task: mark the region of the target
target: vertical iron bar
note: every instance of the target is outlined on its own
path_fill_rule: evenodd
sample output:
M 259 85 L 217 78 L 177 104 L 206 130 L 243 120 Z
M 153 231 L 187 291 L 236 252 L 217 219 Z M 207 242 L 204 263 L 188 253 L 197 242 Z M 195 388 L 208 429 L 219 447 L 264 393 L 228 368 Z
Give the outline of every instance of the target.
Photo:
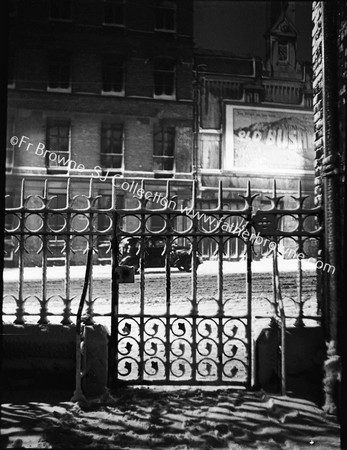
M 71 316 L 71 303 L 72 299 L 70 299 L 70 264 L 71 242 L 71 238 L 70 234 L 71 228 L 71 213 L 67 210 L 66 217 L 66 233 L 65 240 L 66 238 L 65 253 L 65 300 L 64 305 L 63 318 L 61 322 L 64 325 L 68 325 L 72 323 Z M 67 182 L 66 203 L 66 208 L 70 208 L 70 178 Z
M 93 209 L 94 205 L 93 204 L 93 178 L 90 179 L 88 200 L 89 204 L 88 223 L 88 249 L 94 248 L 93 231 L 93 222 L 94 218 Z M 94 315 L 93 289 L 92 284 L 93 286 L 93 262 L 92 260 L 90 270 L 90 279 L 88 293 L 88 299 L 87 304 L 86 317 L 84 323 L 86 325 L 93 325 L 94 323 L 93 317 Z
M 111 256 L 112 271 L 111 286 L 111 330 L 109 354 L 109 385 L 112 386 L 115 380 L 118 380 L 118 328 L 119 306 L 119 287 L 116 275 L 116 270 L 118 266 L 119 245 L 118 232 L 119 220 L 117 208 L 116 197 L 114 194 L 112 200 L 113 206 L 112 217 L 113 233 L 112 237 Z M 115 191 L 115 186 L 113 186 L 113 191 Z
M 144 365 L 145 335 L 145 324 L 144 320 L 145 308 L 145 272 L 144 274 L 145 266 L 146 242 L 146 217 L 147 207 L 140 212 L 141 222 L 140 254 L 140 259 L 139 257 L 140 265 L 140 312 L 139 325 L 140 335 L 139 350 L 140 354 L 139 371 L 139 377 L 142 382 L 144 378 Z M 142 192 L 145 192 L 144 180 L 141 180 L 141 186 Z
M 271 318 L 270 322 L 270 326 L 273 327 L 278 327 L 277 319 L 278 315 L 278 301 L 276 285 L 276 266 L 278 247 L 278 243 L 276 237 L 277 236 L 273 236 L 273 242 L 275 243 L 275 247 L 273 251 L 273 264 L 272 281 L 273 303 L 272 305 L 273 309 L 274 316 Z M 274 202 L 276 202 L 276 180 L 273 180 L 273 194 Z M 272 204 L 271 209 L 276 209 L 277 204 Z M 275 213 L 274 217 L 277 219 L 277 215 Z M 276 223 L 277 225 L 277 220 L 276 219 Z M 275 257 L 275 253 L 276 255 L 276 260 Z
M 166 249 L 165 262 L 166 284 L 166 311 L 165 334 L 166 332 L 165 341 L 165 378 L 167 382 L 169 382 L 170 374 L 170 361 L 171 343 L 170 328 L 171 300 L 171 263 L 170 265 L 172 248 L 171 237 L 172 228 L 171 219 L 171 215 L 168 213 L 166 216 L 166 232 L 169 233 L 166 237 Z M 170 181 L 167 182 L 166 197 L 168 200 L 168 206 L 170 203 Z
M 191 309 L 192 323 L 192 380 L 196 382 L 197 360 L 197 317 L 198 313 L 197 300 L 197 266 L 196 262 L 197 242 L 198 223 L 196 217 L 193 217 L 193 223 L 192 248 L 191 259 L 192 272 L 191 283 L 192 299 L 191 301 L 192 305 Z M 196 207 L 196 183 L 194 179 L 192 187 L 192 202 L 193 212 Z
M 40 318 L 38 322 L 40 324 L 48 324 L 49 322 L 47 316 L 47 264 L 48 242 L 48 234 L 47 236 L 48 228 L 48 211 L 47 204 L 48 206 L 48 201 L 47 180 L 45 180 L 44 187 L 43 199 L 44 203 L 43 218 L 43 228 L 42 243 L 43 241 L 42 250 L 42 299 L 40 303 Z
M 219 234 L 218 239 L 218 277 L 217 281 L 218 285 L 218 362 L 217 371 L 218 381 L 221 382 L 223 377 L 223 318 L 224 314 L 223 293 L 223 266 L 224 246 L 224 242 L 223 235 Z M 222 202 L 223 194 L 222 183 L 220 180 L 219 186 L 218 199 L 219 219 L 223 218 L 223 206 Z M 221 222 L 219 222 L 219 227 L 218 233 L 221 233 Z
M 86 314 L 86 318 L 84 322 L 85 325 L 90 325 L 94 324 L 94 318 L 93 320 L 94 313 L 93 290 L 92 286 L 93 282 L 93 263 L 91 264 L 90 273 L 90 280 L 88 290 L 88 297 Z M 88 249 L 92 248 L 94 247 L 93 236 L 92 231 L 93 233 L 93 221 L 94 216 L 93 212 L 89 212 L 89 216 L 88 220 L 89 222 L 88 245 Z
M 24 232 L 25 228 L 25 213 L 23 210 L 25 206 L 25 201 L 24 197 L 25 193 L 25 182 L 22 178 L 21 193 L 21 202 L 20 209 L 22 210 L 20 213 L 20 229 L 21 233 L 19 236 L 19 269 L 18 292 L 18 301 L 16 311 L 16 317 L 14 323 L 17 324 L 24 324 L 24 314 L 25 314 L 23 293 L 24 275 L 24 262 L 25 240 Z
M 281 290 L 279 275 L 277 255 L 277 248 L 274 252 L 274 259 L 275 283 L 276 289 L 278 293 L 278 301 L 280 314 L 281 324 L 280 332 L 281 336 L 281 380 L 281 395 L 286 395 L 286 335 L 285 337 L 286 331 L 286 324 L 284 308 L 282 297 Z
M 65 248 L 65 298 L 64 305 L 63 318 L 61 322 L 64 325 L 68 325 L 72 323 L 71 316 L 71 303 L 72 299 L 70 299 L 70 266 L 71 248 L 70 233 L 69 235 L 71 224 L 71 213 L 68 212 L 66 216 L 66 238 L 65 236 L 66 241 Z
M 299 307 L 298 316 L 294 324 L 295 327 L 302 327 L 304 326 L 303 315 L 303 310 L 302 289 L 302 262 L 301 258 L 297 258 L 298 263 L 297 282 L 297 291 L 298 303 Z M 303 249 L 302 241 L 302 237 L 300 235 L 298 238 L 298 254 L 302 253 Z
M 165 366 L 165 370 L 166 376 L 165 374 L 166 381 L 169 381 L 170 367 L 170 353 L 171 349 L 170 328 L 170 320 L 171 304 L 170 306 L 171 298 L 171 270 L 170 263 L 171 247 L 170 236 L 166 236 L 166 255 L 165 262 L 166 284 L 166 311 L 165 334 L 166 332 L 165 341 L 165 355 L 166 361 Z M 169 214 L 166 219 L 169 220 Z
M 248 358 L 247 385 L 250 387 L 253 381 L 253 356 L 252 321 L 253 314 L 252 311 L 252 251 L 251 242 L 249 236 L 246 242 L 246 288 L 247 310 L 247 328 Z M 247 214 L 247 227 L 248 235 L 251 236 L 252 203 L 251 205 L 250 203 Z M 247 193 L 247 197 L 251 200 L 251 189 L 250 182 L 248 182 Z

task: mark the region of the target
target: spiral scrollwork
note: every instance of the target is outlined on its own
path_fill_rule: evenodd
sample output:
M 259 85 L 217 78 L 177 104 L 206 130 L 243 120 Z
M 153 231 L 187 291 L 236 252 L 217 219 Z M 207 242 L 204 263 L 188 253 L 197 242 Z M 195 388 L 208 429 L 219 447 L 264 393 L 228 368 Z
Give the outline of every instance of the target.
M 122 378 L 133 379 L 137 379 L 138 377 L 139 367 L 139 363 L 136 359 L 132 357 L 126 356 L 127 357 L 120 358 L 118 361 L 118 375 Z
M 191 362 L 187 359 L 183 358 L 179 358 L 177 359 L 176 359 L 170 363 L 170 372 L 172 375 L 174 379 L 183 379 L 181 378 L 189 379 L 191 378 L 192 370 L 192 366 Z

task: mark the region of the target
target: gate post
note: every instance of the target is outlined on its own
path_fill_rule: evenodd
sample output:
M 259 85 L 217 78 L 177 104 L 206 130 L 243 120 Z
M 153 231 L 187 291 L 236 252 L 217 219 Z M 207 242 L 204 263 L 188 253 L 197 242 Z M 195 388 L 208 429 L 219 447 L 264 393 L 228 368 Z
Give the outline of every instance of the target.
M 341 344 L 340 335 L 342 329 L 341 318 L 341 270 L 339 266 L 341 258 L 340 249 L 340 209 L 339 176 L 337 168 L 339 153 L 338 105 L 337 60 L 337 31 L 335 3 L 320 1 L 313 5 L 313 18 L 315 25 L 313 32 L 314 94 L 315 126 L 316 138 L 315 142 L 317 183 L 316 199 L 323 203 L 325 232 L 324 251 L 325 262 L 336 269 L 332 274 L 322 270 L 324 288 L 323 307 L 323 323 L 325 335 L 325 339 L 328 343 L 324 382 L 325 398 L 324 410 L 331 414 L 336 414 L 338 397 L 337 390 L 339 380 Z M 334 170 L 329 170 L 333 166 Z

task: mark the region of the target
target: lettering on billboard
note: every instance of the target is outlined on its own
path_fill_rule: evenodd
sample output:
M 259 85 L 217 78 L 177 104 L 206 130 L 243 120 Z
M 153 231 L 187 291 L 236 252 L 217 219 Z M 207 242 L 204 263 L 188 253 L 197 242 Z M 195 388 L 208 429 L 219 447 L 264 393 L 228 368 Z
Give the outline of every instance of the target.
M 226 124 L 226 168 L 248 168 L 253 164 L 256 169 L 262 168 L 267 169 L 313 170 L 313 160 L 314 156 L 313 145 L 313 114 L 288 110 L 275 110 L 259 108 L 239 107 L 227 105 Z

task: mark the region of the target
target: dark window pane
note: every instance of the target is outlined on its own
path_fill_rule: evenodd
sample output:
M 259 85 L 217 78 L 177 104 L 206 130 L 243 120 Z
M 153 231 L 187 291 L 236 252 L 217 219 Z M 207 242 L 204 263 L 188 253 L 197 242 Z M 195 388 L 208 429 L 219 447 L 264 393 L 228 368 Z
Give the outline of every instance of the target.
M 286 44 L 279 44 L 278 47 L 278 53 L 279 61 L 286 62 L 288 58 L 288 45 Z
M 175 140 L 175 127 L 165 126 L 161 127 L 157 125 L 154 128 L 153 152 L 154 166 L 154 170 L 159 170 L 172 171 L 174 164 Z
M 112 55 L 104 55 L 103 60 L 102 78 L 103 80 L 102 90 L 105 92 L 120 92 L 123 90 L 124 70 L 124 62 L 123 58 Z
M 56 194 L 52 193 L 51 195 L 51 199 L 49 205 L 50 208 L 55 209 L 61 209 L 66 207 L 66 195 L 64 194 Z M 56 213 L 58 214 L 50 214 L 48 221 L 49 227 L 54 230 L 58 230 L 62 229 L 65 223 L 64 216 L 63 218 L 62 214 Z
M 51 19 L 62 20 L 71 20 L 71 1 L 69 0 L 50 0 L 50 17 Z
M 122 168 L 123 156 L 123 124 L 102 124 L 101 137 L 101 164 L 102 168 L 106 169 L 117 168 Z
M 155 95 L 168 95 L 170 96 L 174 94 L 175 68 L 175 64 L 173 60 L 166 58 L 159 58 L 155 60 L 154 69 L 154 91 Z
M 46 142 L 46 148 L 53 154 L 50 159 L 49 154 L 46 155 L 46 163 L 48 167 L 61 167 L 65 172 L 67 168 L 70 155 L 70 122 L 67 120 L 61 120 L 49 119 L 47 123 Z
M 60 51 L 53 51 L 53 54 L 49 56 L 49 60 L 48 75 L 49 79 L 48 83 L 48 87 L 52 89 L 68 89 L 70 86 L 70 56 L 69 52 L 58 50 Z
M 106 24 L 119 25 L 124 25 L 125 21 L 124 20 L 124 3 L 120 1 L 105 0 L 104 3 L 104 23 Z
M 160 30 L 175 31 L 176 14 L 175 5 L 174 2 L 164 1 L 159 3 L 156 9 L 155 22 L 155 28 Z

